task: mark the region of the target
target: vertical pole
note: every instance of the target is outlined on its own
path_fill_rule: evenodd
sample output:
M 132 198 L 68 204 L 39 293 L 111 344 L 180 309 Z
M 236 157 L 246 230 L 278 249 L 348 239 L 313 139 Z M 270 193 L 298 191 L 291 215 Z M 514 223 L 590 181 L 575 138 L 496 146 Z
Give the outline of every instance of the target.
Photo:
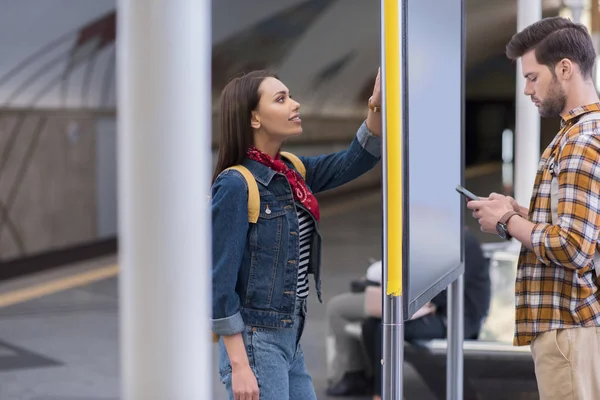
M 120 240 L 120 302 L 122 399 L 127 400 L 165 399 L 174 400 L 211 399 L 210 302 L 210 213 L 207 198 L 210 185 L 210 146 L 211 118 L 210 95 L 211 13 L 209 1 L 187 0 L 118 0 L 118 91 L 119 107 L 118 136 Z
M 447 396 L 447 400 L 463 400 L 463 360 L 464 324 L 464 275 L 461 274 L 458 279 L 451 284 L 448 290 L 448 299 L 449 303 L 448 310 L 448 340 L 447 363 L 447 386 L 446 390 Z
M 517 61 L 516 90 L 516 118 L 515 141 L 515 183 L 514 190 L 515 198 L 520 205 L 528 207 L 539 160 L 540 154 L 540 119 L 537 109 L 528 97 L 524 95 L 525 83 L 522 72 L 521 62 Z M 542 4 L 540 0 L 518 0 L 517 28 L 519 32 L 529 25 L 541 19 Z
M 382 0 L 381 6 L 382 18 L 381 22 L 382 36 L 381 64 L 382 72 L 384 149 L 383 154 L 384 200 L 384 225 L 383 229 L 384 243 L 384 280 L 385 288 L 383 304 L 383 368 L 382 396 L 383 400 L 400 400 L 403 396 L 403 349 L 404 343 L 402 289 L 403 229 L 403 179 L 402 156 L 404 150 L 402 144 L 402 88 L 403 78 L 402 63 L 403 58 L 404 0 Z
M 464 357 L 463 353 L 464 331 L 464 275 L 462 274 L 448 287 L 448 313 L 447 318 L 448 324 L 447 331 L 446 396 L 447 400 L 463 400 L 463 365 Z M 465 113 L 465 75 L 466 53 L 466 19 L 465 0 L 461 0 L 461 73 L 461 147 L 461 179 L 464 183 L 464 157 Z M 464 233 L 462 225 L 464 222 L 463 212 L 461 212 L 461 224 L 460 228 L 461 248 L 461 258 L 464 265 L 465 258 Z

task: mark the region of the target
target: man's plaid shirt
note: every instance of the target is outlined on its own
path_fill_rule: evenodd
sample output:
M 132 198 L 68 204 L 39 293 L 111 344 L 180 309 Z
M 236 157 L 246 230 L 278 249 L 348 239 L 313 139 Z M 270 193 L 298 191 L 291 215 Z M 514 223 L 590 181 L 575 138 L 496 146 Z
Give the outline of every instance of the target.
M 523 246 L 519 257 L 516 284 L 516 320 L 514 345 L 527 345 L 540 333 L 559 328 L 583 326 L 600 326 L 600 287 L 592 260 L 597 247 L 600 230 L 600 121 L 587 121 L 570 129 L 584 113 L 600 111 L 600 104 L 592 104 L 574 109 L 562 116 L 561 129 L 542 155 L 536 176 L 529 209 L 529 220 L 535 224 L 531 237 L 533 252 Z M 558 221 L 552 226 L 551 201 L 551 180 L 558 169 L 559 198 L 558 203 Z

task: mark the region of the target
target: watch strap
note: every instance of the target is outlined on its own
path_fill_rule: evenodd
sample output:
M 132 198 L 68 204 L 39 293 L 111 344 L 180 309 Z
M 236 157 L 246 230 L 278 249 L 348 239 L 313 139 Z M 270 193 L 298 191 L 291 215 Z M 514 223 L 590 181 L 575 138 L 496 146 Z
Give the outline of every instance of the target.
M 520 215 L 519 214 L 518 212 L 513 210 L 506 213 L 500 218 L 499 223 L 506 225 L 510 219 L 511 218 L 516 215 Z

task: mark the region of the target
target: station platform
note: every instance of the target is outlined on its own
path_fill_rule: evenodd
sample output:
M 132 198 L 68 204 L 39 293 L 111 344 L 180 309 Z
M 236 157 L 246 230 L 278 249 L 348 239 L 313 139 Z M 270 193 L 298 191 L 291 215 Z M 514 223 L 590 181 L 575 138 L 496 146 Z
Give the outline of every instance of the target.
M 11 281 L 0 282 L 0 400 L 119 400 L 118 299 L 118 267 L 115 255 Z M 350 281 L 364 275 L 370 259 L 380 259 L 382 247 L 381 229 L 382 218 L 380 190 L 369 190 L 338 198 L 329 198 L 321 204 L 321 228 L 324 242 L 323 259 L 323 304 L 318 303 L 314 295 L 309 297 L 307 326 L 302 341 L 308 369 L 312 376 L 318 399 L 331 400 L 326 394 L 326 340 L 325 305 L 334 295 L 348 291 Z M 484 335 L 484 339 L 506 344 L 511 340 L 513 311 L 511 301 L 513 262 L 510 258 L 508 264 L 492 273 L 494 288 L 491 314 Z M 486 166 L 480 173 L 472 172 L 467 174 L 467 188 L 481 195 L 500 190 L 494 183 L 499 182 L 500 168 Z M 405 366 L 405 399 L 432 400 L 437 398 L 414 368 L 408 362 Z M 216 345 L 213 345 L 213 399 L 227 399 L 224 388 L 219 380 L 216 364 Z M 484 243 L 497 241 L 493 236 L 481 234 L 475 221 L 467 214 L 466 220 Z M 344 397 L 349 400 L 368 399 Z

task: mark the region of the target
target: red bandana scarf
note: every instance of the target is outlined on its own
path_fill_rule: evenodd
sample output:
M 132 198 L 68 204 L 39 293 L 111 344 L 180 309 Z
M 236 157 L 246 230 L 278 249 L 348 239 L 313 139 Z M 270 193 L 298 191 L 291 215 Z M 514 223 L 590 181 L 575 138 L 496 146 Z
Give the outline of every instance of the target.
M 264 153 L 254 147 L 251 147 L 248 152 L 249 158 L 262 164 L 276 171 L 285 175 L 291 187 L 294 199 L 302 204 L 315 218 L 318 222 L 320 219 L 320 215 L 318 203 L 314 195 L 308 189 L 302 176 L 294 170 L 288 167 L 281 159 L 279 153 L 277 154 L 275 159 Z

